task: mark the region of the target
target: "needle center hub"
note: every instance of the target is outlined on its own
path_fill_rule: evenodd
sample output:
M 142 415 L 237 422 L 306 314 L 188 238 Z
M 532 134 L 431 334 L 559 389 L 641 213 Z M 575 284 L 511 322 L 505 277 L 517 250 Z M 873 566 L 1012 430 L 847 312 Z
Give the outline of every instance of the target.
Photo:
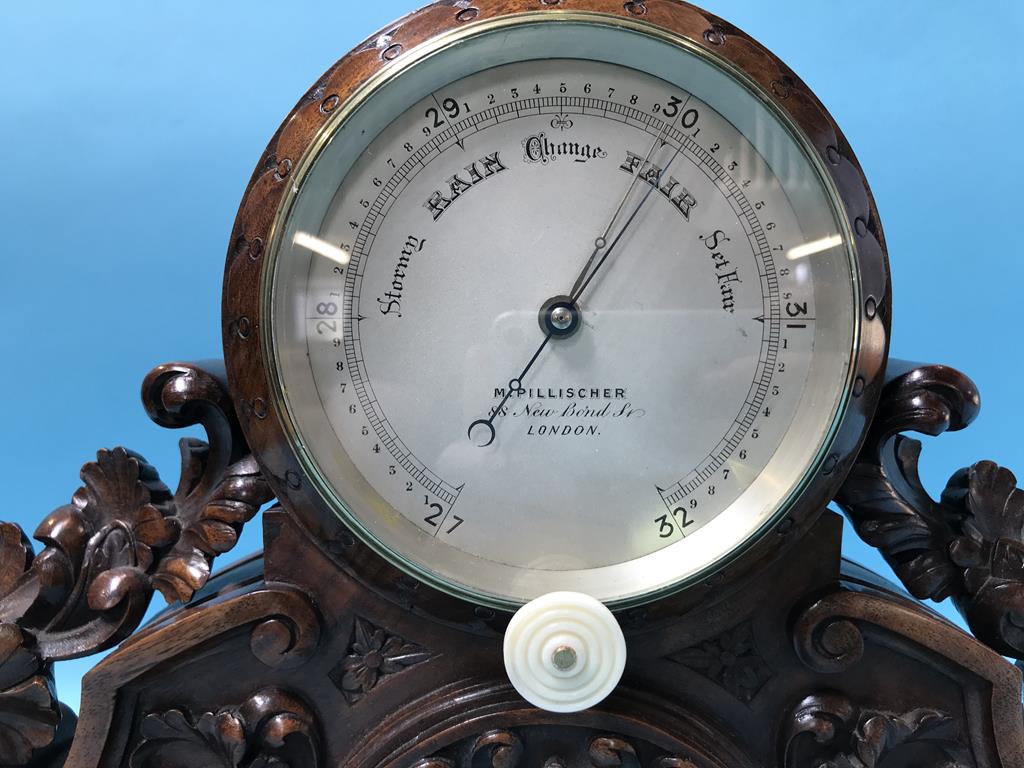
M 538 318 L 541 329 L 545 335 L 549 334 L 557 338 L 566 338 L 577 332 L 581 324 L 581 313 L 577 304 L 568 296 L 554 296 L 545 302 L 541 307 Z

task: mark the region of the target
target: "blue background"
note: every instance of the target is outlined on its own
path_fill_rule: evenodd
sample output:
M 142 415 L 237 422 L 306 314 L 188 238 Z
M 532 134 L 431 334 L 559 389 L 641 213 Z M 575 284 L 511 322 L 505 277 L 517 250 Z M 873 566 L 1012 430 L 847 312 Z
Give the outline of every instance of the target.
M 172 488 L 178 478 L 177 435 L 150 424 L 139 404 L 140 382 L 151 366 L 169 360 L 220 357 L 219 314 L 223 260 L 237 204 L 265 144 L 294 103 L 329 65 L 369 34 L 415 7 L 415 0 L 303 2 L 60 2 L 4 4 L 5 39 L 0 68 L 0 199 L 2 414 L 0 517 L 32 531 L 47 512 L 69 500 L 81 465 L 99 448 L 125 444 L 149 458 Z M 1010 0 L 985 2 L 983 15 L 954 0 L 860 0 L 854 3 L 813 0 L 707 0 L 707 7 L 756 37 L 804 77 L 844 129 L 872 184 L 888 239 L 895 295 L 894 356 L 958 366 L 979 383 L 984 403 L 981 418 L 967 431 L 926 442 L 921 474 L 935 494 L 954 470 L 987 456 L 1022 472 L 1020 377 L 1021 204 L 1020 199 L 1024 7 Z M 77 709 L 80 676 L 95 660 L 60 664 L 57 681 L 63 698 Z M 882 560 L 847 531 L 845 549 L 850 556 L 886 574 Z M 229 559 L 260 547 L 259 524 L 253 522 Z

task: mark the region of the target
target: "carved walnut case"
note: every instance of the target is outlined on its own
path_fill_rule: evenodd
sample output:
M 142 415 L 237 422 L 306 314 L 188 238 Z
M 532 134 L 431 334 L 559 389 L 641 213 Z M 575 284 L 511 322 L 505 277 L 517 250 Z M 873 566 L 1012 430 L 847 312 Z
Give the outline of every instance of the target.
M 558 0 L 445 0 L 409 17 L 338 63 L 309 92 L 269 146 L 248 188 L 227 260 L 224 329 L 229 378 L 222 363 L 162 365 L 145 377 L 142 402 L 153 421 L 172 429 L 202 424 L 209 441 L 181 440 L 182 478 L 173 493 L 143 457 L 122 448 L 104 450 L 81 470 L 82 487 L 35 530 L 38 554 L 18 525 L 0 524 L 0 766 L 243 768 L 338 766 L 394 768 L 552 768 L 935 767 L 1024 767 L 1021 671 L 1003 658 L 1024 659 L 1024 495 L 1011 472 L 985 460 L 955 474 L 938 501 L 928 496 L 916 474 L 921 445 L 902 432 L 933 434 L 965 428 L 979 412 L 979 393 L 967 376 L 943 366 L 884 361 L 890 304 L 881 228 L 862 173 L 841 134 L 800 81 L 777 60 L 758 75 L 818 127 L 815 137 L 859 214 L 867 249 L 878 256 L 873 312 L 880 349 L 858 389 L 860 427 L 829 470 L 835 476 L 746 559 L 676 597 L 618 614 L 630 649 L 623 682 L 606 702 L 576 715 L 556 715 L 533 708 L 514 692 L 502 665 L 503 613 L 450 598 L 398 571 L 370 552 L 340 522 L 304 504 L 303 480 L 274 427 L 257 342 L 254 286 L 272 213 L 298 150 L 349 90 L 389 59 L 441 29 L 518 11 L 559 5 Z M 700 44 L 742 61 L 757 44 L 721 20 L 673 0 L 586 3 L 607 13 L 651 16 Z M 834 497 L 864 540 L 881 551 L 910 594 L 840 557 L 841 518 L 825 509 Z M 118 646 L 84 678 L 81 721 L 57 701 L 52 664 Z M 268 503 L 262 518 L 265 552 L 212 574 L 213 560 L 232 549 L 243 527 Z M 952 597 L 974 634 L 972 638 L 917 601 Z M 138 627 L 155 590 L 172 605 L 139 631 Z

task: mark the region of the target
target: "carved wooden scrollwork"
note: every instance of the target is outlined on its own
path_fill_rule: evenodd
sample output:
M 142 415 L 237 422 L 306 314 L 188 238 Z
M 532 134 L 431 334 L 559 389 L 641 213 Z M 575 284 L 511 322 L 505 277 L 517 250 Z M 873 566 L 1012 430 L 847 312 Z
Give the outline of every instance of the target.
M 618 768 L 622 766 L 639 766 L 639 760 L 635 747 L 626 739 L 614 736 L 601 735 L 591 739 L 588 751 L 591 764 L 597 768 Z
M 862 632 L 854 621 L 837 614 L 832 604 L 827 601 L 821 601 L 811 606 L 796 619 L 793 634 L 794 648 L 805 665 L 816 672 L 830 674 L 843 671 L 862 658 L 866 646 Z
M 145 379 L 142 392 L 144 405 L 151 418 L 162 426 L 176 429 L 201 423 L 210 438 L 209 444 L 186 438 L 181 441 L 182 466 L 181 477 L 170 512 L 176 523 L 177 535 L 171 547 L 154 567 L 152 582 L 168 601 L 186 601 L 209 580 L 213 558 L 234 548 L 240 530 L 273 495 L 248 449 L 235 416 L 231 400 L 220 376 L 221 364 L 216 362 L 218 375 L 189 364 L 167 364 L 155 368 Z
M 424 758 L 415 763 L 415 768 L 523 768 L 536 765 L 545 768 L 566 768 L 570 766 L 589 766 L 595 768 L 695 768 L 697 764 L 684 756 L 662 753 L 651 745 L 618 735 L 598 732 L 583 728 L 574 728 L 575 736 L 569 741 L 563 738 L 552 740 L 549 733 L 542 727 L 528 727 L 519 729 L 496 729 L 487 731 L 446 749 L 444 753 Z M 570 743 L 575 747 L 567 748 Z
M 260 691 L 238 706 L 200 714 L 196 717 L 177 709 L 147 715 L 141 726 L 142 740 L 131 755 L 130 764 L 132 768 L 269 768 L 316 768 L 320 763 L 319 729 L 312 711 L 298 698 L 280 689 L 271 688 Z
M 883 712 L 859 707 L 846 697 L 837 693 L 825 692 L 806 697 L 790 716 L 783 742 L 783 765 L 787 768 L 877 768 L 882 765 L 911 766 L 918 768 L 975 768 L 975 762 L 957 721 L 945 713 L 925 708 L 902 713 Z
M 467 768 L 517 768 L 523 755 L 523 742 L 517 734 L 508 730 L 493 730 L 480 735 L 473 743 L 470 749 Z
M 986 460 L 954 474 L 938 502 L 923 487 L 917 470 L 922 443 L 898 434 L 908 429 L 930 435 L 965 428 L 977 415 L 981 401 L 973 381 L 956 370 L 938 365 L 912 368 L 887 384 L 869 437 L 837 499 L 863 540 L 879 549 L 905 586 L 915 597 L 942 600 L 951 596 L 976 636 L 998 652 L 1024 659 L 1024 493 L 1017 488 L 1013 473 Z
M 62 717 L 53 690 L 50 663 L 97 653 L 127 638 L 140 624 L 156 588 L 170 600 L 186 601 L 208 581 L 212 559 L 234 547 L 241 528 L 272 496 L 241 436 L 217 363 L 209 371 L 194 365 L 174 364 L 156 367 L 144 381 L 143 402 L 156 423 L 174 428 L 203 424 L 211 443 L 188 438 L 181 441 L 182 469 L 179 485 L 173 495 L 144 457 L 123 448 L 102 451 L 81 469 L 82 484 L 69 503 L 53 511 L 33 534 L 44 547 L 37 556 L 20 526 L 0 522 L 0 755 L 0 765 L 26 765 L 34 751 L 51 745 Z

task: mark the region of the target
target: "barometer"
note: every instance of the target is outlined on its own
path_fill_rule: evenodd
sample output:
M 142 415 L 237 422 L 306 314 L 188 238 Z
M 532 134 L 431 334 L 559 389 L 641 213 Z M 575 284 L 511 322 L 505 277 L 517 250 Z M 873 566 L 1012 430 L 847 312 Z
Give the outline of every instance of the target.
M 937 500 L 920 483 L 921 444 L 902 433 L 962 430 L 979 414 L 975 383 L 947 366 L 889 360 L 891 288 L 882 226 L 861 167 L 832 117 L 792 70 L 739 29 L 678 0 L 440 0 L 370 36 L 313 84 L 271 139 L 245 192 L 228 247 L 223 296 L 224 363 L 168 363 L 151 370 L 141 388 L 147 414 L 165 428 L 204 427 L 209 441 L 183 439 L 181 480 L 173 495 L 141 455 L 118 447 L 82 467 L 83 486 L 37 528 L 38 555 L 18 526 L 0 523 L 0 763 L 24 768 L 337 766 L 347 768 L 738 768 L 1024 766 L 1020 670 L 1003 656 L 1024 659 L 1024 495 L 1009 470 L 984 460 L 955 473 Z M 53 695 L 52 664 L 118 646 L 84 678 L 80 728 Z M 885 559 L 907 591 L 842 558 L 843 525 L 831 502 Z M 213 573 L 213 567 L 262 509 L 264 552 Z M 916 601 L 953 599 L 974 638 Z M 172 605 L 135 634 L 157 589 Z
M 694 603 L 700 588 L 736 577 L 756 562 L 770 562 L 803 533 L 838 487 L 877 399 L 888 335 L 888 275 L 880 230 L 860 168 L 826 112 L 771 55 L 679 3 L 602 2 L 522 2 L 492 13 L 469 3 L 436 3 L 407 20 L 402 41 L 387 30 L 341 61 L 283 126 L 274 153 L 242 203 L 225 294 L 228 366 L 249 423 L 248 440 L 289 503 L 317 529 L 339 525 L 363 548 L 346 554 L 346 563 L 364 573 L 379 573 L 380 559 L 436 592 L 486 610 L 519 611 L 505 635 L 504 666 L 520 694 L 546 710 L 579 711 L 606 697 L 622 675 L 628 649 L 613 610 Z M 266 223 L 264 235 L 252 238 L 251 221 Z
M 863 394 L 865 301 L 879 302 L 865 286 L 864 270 L 884 271 L 882 260 L 860 258 L 867 221 L 851 211 L 838 180 L 839 146 L 817 146 L 799 111 L 785 109 L 787 77 L 764 84 L 717 52 L 724 30 L 693 40 L 641 13 L 607 14 L 600 3 L 569 3 L 485 20 L 467 6 L 426 43 L 403 50 L 381 39 L 381 68 L 346 95 L 321 94 L 320 123 L 301 153 L 287 160 L 285 190 L 277 205 L 259 276 L 260 340 L 274 411 L 287 444 L 323 505 L 375 551 L 419 580 L 479 604 L 509 609 L 558 589 L 586 593 L 614 607 L 638 604 L 684 587 L 730 562 L 776 525 L 837 461 L 834 447 L 854 396 Z

